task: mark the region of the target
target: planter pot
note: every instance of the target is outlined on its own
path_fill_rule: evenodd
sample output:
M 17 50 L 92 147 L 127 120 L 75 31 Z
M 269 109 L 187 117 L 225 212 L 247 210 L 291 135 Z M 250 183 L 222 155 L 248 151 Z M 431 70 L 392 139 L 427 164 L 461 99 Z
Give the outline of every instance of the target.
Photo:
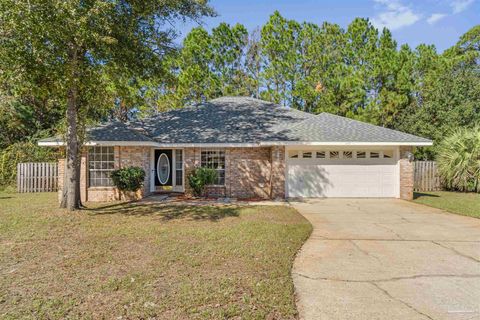
M 144 195 L 143 189 L 140 189 L 136 191 L 117 191 L 117 199 L 123 201 L 136 201 L 141 199 L 145 196 Z
M 213 186 L 207 185 L 209 186 L 205 186 L 204 191 L 202 196 L 209 198 L 224 198 L 226 195 L 226 191 L 224 186 Z

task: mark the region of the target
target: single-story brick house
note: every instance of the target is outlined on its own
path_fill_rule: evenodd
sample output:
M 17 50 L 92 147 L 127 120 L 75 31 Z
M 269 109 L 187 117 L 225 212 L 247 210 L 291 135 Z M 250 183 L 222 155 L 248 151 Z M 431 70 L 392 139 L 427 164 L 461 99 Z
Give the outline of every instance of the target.
M 432 141 L 413 135 L 326 113 L 315 115 L 277 105 L 257 99 L 244 97 L 224 97 L 194 106 L 161 113 L 149 118 L 126 123 L 112 122 L 88 130 L 88 141 L 82 155 L 81 170 L 81 201 L 107 201 L 116 199 L 117 193 L 109 177 L 110 170 L 127 166 L 141 166 L 146 172 L 143 194 L 166 191 L 190 192 L 186 178 L 195 167 L 204 166 L 218 170 L 218 182 L 209 188 L 209 194 L 224 197 L 247 198 L 324 197 L 385 197 L 413 199 L 413 168 L 411 151 L 414 146 L 430 146 Z M 47 138 L 38 143 L 43 146 L 61 146 L 65 143 L 58 138 Z M 64 166 L 64 161 L 60 160 L 60 174 Z M 63 178 L 61 173 L 58 185 L 62 186 Z

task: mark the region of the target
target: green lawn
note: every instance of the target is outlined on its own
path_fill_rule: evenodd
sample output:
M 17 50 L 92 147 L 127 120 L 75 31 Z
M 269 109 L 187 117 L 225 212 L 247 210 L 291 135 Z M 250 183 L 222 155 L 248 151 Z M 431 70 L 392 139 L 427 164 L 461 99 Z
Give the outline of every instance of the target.
M 415 202 L 446 210 L 453 213 L 479 218 L 480 218 L 480 194 L 442 191 L 435 192 L 429 192 L 415 193 L 414 198 L 414 202 Z
M 56 194 L 0 194 L 0 319 L 58 319 L 62 318 L 79 319 L 136 319 L 140 318 L 171 319 L 222 319 L 235 317 L 245 319 L 294 319 L 297 315 L 295 306 L 293 285 L 290 272 L 294 256 L 311 232 L 312 226 L 292 208 L 283 206 L 269 207 L 184 207 L 136 204 L 93 205 L 86 211 L 69 213 L 57 208 Z

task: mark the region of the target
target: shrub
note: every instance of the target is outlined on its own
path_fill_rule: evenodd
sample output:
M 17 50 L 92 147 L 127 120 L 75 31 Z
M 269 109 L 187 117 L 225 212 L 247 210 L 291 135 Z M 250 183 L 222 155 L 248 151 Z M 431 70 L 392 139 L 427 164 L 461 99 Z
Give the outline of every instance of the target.
M 203 194 L 205 186 L 208 185 L 214 184 L 217 179 L 217 173 L 214 169 L 201 167 L 196 169 L 189 175 L 188 179 L 189 185 L 192 189 L 195 196 L 200 196 Z
M 439 174 L 443 184 L 448 189 L 453 190 L 475 192 L 480 192 L 480 125 L 475 128 L 463 128 L 458 130 L 444 140 L 439 147 L 437 159 Z
M 145 172 L 141 167 L 130 166 L 132 167 L 127 167 L 112 171 L 111 173 L 111 177 L 114 184 L 119 190 L 124 191 L 132 191 L 134 192 L 140 189 L 143 185 L 145 177 Z

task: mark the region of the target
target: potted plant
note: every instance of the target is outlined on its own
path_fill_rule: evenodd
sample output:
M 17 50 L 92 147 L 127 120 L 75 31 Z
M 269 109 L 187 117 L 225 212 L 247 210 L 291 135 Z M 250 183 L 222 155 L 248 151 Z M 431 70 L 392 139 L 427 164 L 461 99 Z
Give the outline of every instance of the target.
M 131 166 L 112 171 L 111 176 L 112 180 L 114 184 L 117 188 L 119 192 L 118 196 L 118 200 L 140 200 L 143 196 L 143 185 L 145 177 L 145 171 L 140 167 Z

